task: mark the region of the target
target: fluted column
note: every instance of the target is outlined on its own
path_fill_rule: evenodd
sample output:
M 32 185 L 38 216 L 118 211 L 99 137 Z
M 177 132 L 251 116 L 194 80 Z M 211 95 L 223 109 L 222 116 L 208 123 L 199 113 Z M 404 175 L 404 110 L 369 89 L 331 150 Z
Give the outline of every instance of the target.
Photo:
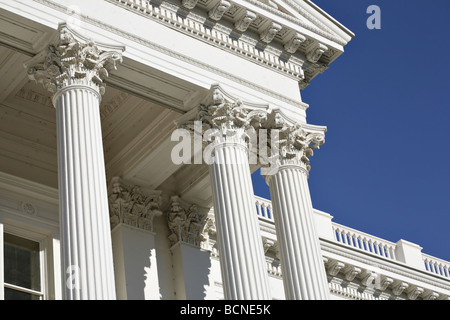
M 292 300 L 323 300 L 329 298 L 329 290 L 318 237 L 314 223 L 313 210 L 308 183 L 309 162 L 308 157 L 312 155 L 312 150 L 324 142 L 324 128 L 319 126 L 317 130 L 305 130 L 298 126 L 286 126 L 277 132 L 280 136 L 279 155 L 278 160 L 272 164 L 270 170 L 265 170 L 266 180 L 269 184 L 276 230 L 280 254 L 286 298 Z
M 227 102 L 218 90 L 214 90 L 212 103 L 205 107 L 201 108 L 198 120 L 202 121 L 204 127 L 209 127 L 205 135 L 210 141 L 205 150 L 206 160 L 209 165 L 217 234 L 217 238 L 225 299 L 230 300 L 262 300 L 271 299 L 266 262 L 260 232 L 249 165 L 248 146 L 246 140 L 248 131 L 252 130 L 252 121 L 258 118 L 257 113 L 249 112 L 240 102 Z
M 229 144 L 224 141 L 216 144 L 214 158 L 210 166 L 210 173 L 214 204 L 219 251 L 226 299 L 270 299 L 270 293 L 268 287 L 267 269 L 257 217 L 250 171 L 249 171 L 247 151 L 242 143 Z
M 95 43 L 83 41 L 64 26 L 60 31 L 59 43 L 48 47 L 42 61 L 35 61 L 29 70 L 30 78 L 42 84 L 53 93 L 53 103 L 56 109 L 59 189 L 60 227 L 64 270 L 65 299 L 75 300 L 82 299 L 116 299 L 115 287 L 105 168 L 99 107 L 104 88 L 103 80 L 108 74 L 107 70 L 109 66 L 115 67 L 115 62 L 121 59 L 121 51 L 101 51 Z

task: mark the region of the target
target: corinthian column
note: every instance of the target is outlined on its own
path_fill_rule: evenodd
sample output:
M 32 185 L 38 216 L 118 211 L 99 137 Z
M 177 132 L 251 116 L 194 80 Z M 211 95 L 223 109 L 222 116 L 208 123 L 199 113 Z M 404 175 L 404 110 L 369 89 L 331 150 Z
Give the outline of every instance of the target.
M 210 156 L 205 159 L 208 163 L 211 181 L 220 260 L 225 300 L 271 299 L 266 262 L 260 233 L 249 164 L 249 153 L 247 139 L 247 133 L 252 130 L 254 122 L 258 122 L 259 112 L 247 110 L 240 102 L 226 102 L 219 89 L 214 89 L 210 105 L 200 107 L 198 120 L 202 121 L 203 127 L 209 128 L 204 135 L 210 138 L 204 153 Z
M 313 210 L 307 178 L 310 168 L 308 159 L 313 153 L 313 149 L 324 143 L 324 136 L 325 128 L 306 125 L 302 126 L 298 125 L 282 125 L 270 130 L 272 137 L 275 133 L 279 135 L 278 156 L 269 169 L 263 171 L 270 188 L 274 218 L 280 254 L 286 298 L 293 300 L 321 300 L 329 298 L 329 290 L 318 237 L 314 223 Z M 271 141 L 277 142 L 277 138 Z
M 107 68 L 115 67 L 117 61 L 121 60 L 121 49 L 104 52 L 94 43 L 89 41 L 85 42 L 65 27 L 61 27 L 59 42 L 55 45 L 50 45 L 43 56 L 36 57 L 31 63 L 28 71 L 29 77 L 46 87 L 53 95 L 53 103 L 56 109 L 59 187 L 60 228 L 62 245 L 64 270 L 65 274 L 65 299 L 115 299 L 115 289 L 107 191 L 99 109 L 101 97 L 105 90 L 103 80 L 108 74 Z

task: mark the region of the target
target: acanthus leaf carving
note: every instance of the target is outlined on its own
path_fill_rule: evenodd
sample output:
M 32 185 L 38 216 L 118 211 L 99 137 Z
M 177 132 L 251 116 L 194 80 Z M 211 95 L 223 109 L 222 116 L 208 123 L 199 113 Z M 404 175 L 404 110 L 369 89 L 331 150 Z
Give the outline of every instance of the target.
M 185 242 L 200 247 L 202 242 L 206 240 L 203 234 L 208 214 L 208 210 L 199 207 L 195 204 L 188 204 L 183 201 L 177 196 L 172 196 L 171 201 L 170 208 L 167 215 L 168 219 L 168 225 L 170 232 L 169 239 L 173 246 L 178 242 Z
M 300 46 L 306 39 L 306 37 L 299 33 L 295 33 L 285 45 L 284 43 L 284 47 L 286 51 L 292 54 L 295 53 Z
M 317 43 L 311 47 L 306 53 L 306 56 L 309 62 L 315 63 L 318 62 L 322 55 L 322 54 L 328 50 L 328 47 L 320 43 Z
M 424 291 L 424 289 L 420 287 L 414 286 L 407 292 L 408 299 L 412 300 L 416 300 Z
M 196 5 L 198 1 L 199 0 L 182 0 L 182 6 L 188 9 L 193 9 Z
M 219 89 L 215 88 L 206 102 L 198 106 L 195 119 L 187 121 L 178 126 L 193 131 L 195 128 L 195 121 L 201 122 L 204 135 L 203 143 L 206 145 L 211 142 L 220 142 L 233 141 L 245 144 L 251 139 L 250 135 L 254 133 L 256 129 L 260 128 L 261 124 L 267 116 L 267 111 L 263 108 L 253 108 L 246 106 L 241 100 L 227 100 Z
M 265 29 L 264 28 L 260 34 L 260 40 L 267 44 L 271 42 L 279 31 L 282 29 L 282 26 L 274 22 L 270 22 Z
M 332 276 L 334 276 L 338 275 L 341 270 L 345 267 L 345 264 L 341 262 L 336 260 L 331 260 L 333 261 L 330 261 L 326 264 L 328 273 Z
M 362 271 L 362 269 L 358 267 L 349 265 L 350 266 L 345 267 L 343 271 L 346 280 L 349 281 L 353 281 L 357 275 L 361 273 Z
M 231 6 L 230 2 L 229 2 L 225 0 L 220 0 L 208 13 L 209 17 L 214 20 L 217 21 L 219 21 L 225 13 L 230 7 Z
M 96 88 L 102 96 L 105 91 L 105 85 L 104 81 L 109 75 L 109 70 L 117 68 L 117 64 L 122 61 L 122 51 L 104 51 L 99 48 L 95 42 L 91 41 L 84 42 L 77 39 L 71 30 L 64 26 L 60 31 L 58 44 L 49 44 L 44 53 L 44 57 L 41 60 L 30 65 L 28 69 L 28 77 L 32 80 L 43 85 L 50 93 L 55 93 L 60 89 L 66 86 L 74 84 L 87 85 Z
M 248 10 L 245 10 L 243 15 L 241 15 L 234 25 L 237 30 L 241 32 L 245 32 L 253 21 L 257 18 L 256 14 Z
M 309 130 L 303 125 L 298 123 L 292 124 L 287 124 L 281 116 L 274 112 L 267 117 L 267 121 L 263 125 L 264 128 L 268 128 L 269 132 L 268 143 L 271 153 L 272 158 L 267 161 L 266 170 L 270 170 L 272 166 L 276 169 L 278 165 L 291 164 L 299 165 L 309 172 L 311 168 L 309 159 L 314 153 L 314 149 L 320 148 L 325 142 L 325 134 L 323 129 L 317 130 Z M 267 165 L 271 166 L 267 169 Z
M 139 186 L 130 185 L 126 184 L 117 177 L 112 179 L 112 185 L 109 198 L 111 229 L 121 223 L 153 232 L 153 223 L 154 217 L 161 216 L 163 212 L 160 210 L 161 198 L 161 192 L 153 190 L 144 193 Z
M 404 290 L 406 290 L 409 286 L 409 284 L 405 282 L 401 281 L 397 281 L 397 283 L 393 284 L 392 287 L 392 291 L 394 295 L 398 296 L 402 294 Z

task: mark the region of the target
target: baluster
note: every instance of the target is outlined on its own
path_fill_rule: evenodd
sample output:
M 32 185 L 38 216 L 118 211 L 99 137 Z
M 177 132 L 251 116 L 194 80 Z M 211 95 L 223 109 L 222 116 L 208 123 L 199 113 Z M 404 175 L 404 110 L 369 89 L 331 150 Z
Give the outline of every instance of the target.
M 365 236 L 363 239 L 363 250 L 365 251 L 369 251 L 367 238 Z
M 425 269 L 428 271 L 430 271 L 429 259 L 428 261 L 427 257 L 424 261 L 425 265 Z
M 357 248 L 362 249 L 361 246 L 361 237 L 359 234 L 356 239 L 357 244 Z
M 373 246 L 373 241 L 369 239 L 370 252 L 373 252 L 371 253 L 375 252 L 375 250 Z
M 349 244 L 350 246 L 354 246 L 353 238 L 353 234 L 349 232 L 348 235 L 349 239 L 347 240 L 349 240 Z
M 383 256 L 381 249 L 382 249 L 381 245 L 377 240 L 376 245 L 376 251 L 378 255 Z
M 393 260 L 397 260 L 395 253 L 395 251 L 394 247 L 391 247 L 391 256 Z
M 338 231 L 336 227 L 334 226 L 332 226 L 334 239 L 336 242 L 339 242 L 338 235 Z
M 348 244 L 348 238 L 347 240 L 348 232 L 344 231 L 343 233 L 344 237 L 343 238 L 344 240 L 344 244 Z
M 436 273 L 435 262 L 434 261 L 430 261 L 431 263 L 431 272 L 436 274 L 437 272 Z
M 338 237 L 338 242 L 343 243 L 341 231 L 339 228 L 336 229 Z
M 264 202 L 263 204 L 263 211 L 264 211 L 263 215 L 266 219 L 267 217 L 267 206 Z
M 257 215 L 260 216 L 261 216 L 261 209 L 260 207 L 261 205 L 259 201 L 256 201 Z

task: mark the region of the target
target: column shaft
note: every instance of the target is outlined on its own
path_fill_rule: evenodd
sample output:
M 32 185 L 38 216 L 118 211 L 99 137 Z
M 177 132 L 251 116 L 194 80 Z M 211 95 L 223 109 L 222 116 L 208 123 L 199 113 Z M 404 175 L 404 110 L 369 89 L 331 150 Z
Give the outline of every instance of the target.
M 225 299 L 229 300 L 258 299 L 264 300 L 271 299 L 267 270 L 258 221 L 250 172 L 249 168 L 247 151 L 243 144 L 224 144 L 215 147 L 214 161 L 210 165 L 210 172 L 213 195 L 217 234 L 224 290 Z
M 115 289 L 107 191 L 101 127 L 99 111 L 100 96 L 98 91 L 88 86 L 78 85 L 72 85 L 59 90 L 55 95 L 54 99 L 57 115 L 57 128 L 60 210 L 60 220 L 63 260 L 64 258 L 65 288 L 66 299 L 115 299 Z
M 276 229 L 278 239 L 286 298 L 293 300 L 321 300 L 329 298 L 329 290 L 318 237 L 314 224 L 313 209 L 308 185 L 306 169 L 296 166 L 281 166 L 275 174 L 268 176 Z

